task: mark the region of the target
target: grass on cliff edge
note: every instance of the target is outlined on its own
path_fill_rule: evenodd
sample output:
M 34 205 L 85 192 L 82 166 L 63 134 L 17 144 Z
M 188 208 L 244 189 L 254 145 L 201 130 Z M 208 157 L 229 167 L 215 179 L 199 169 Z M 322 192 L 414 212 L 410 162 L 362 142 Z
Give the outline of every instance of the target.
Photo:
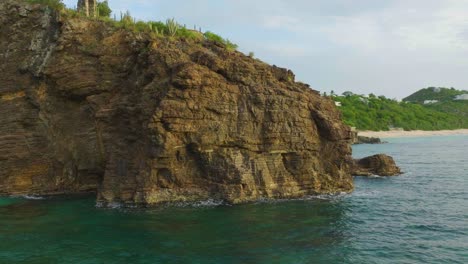
M 200 28 L 188 29 L 185 25 L 181 25 L 173 19 L 168 19 L 164 22 L 158 21 L 141 21 L 131 16 L 130 12 L 121 13 L 118 19 L 115 14 L 111 18 L 112 11 L 109 6 L 107 1 L 98 1 L 97 8 L 97 17 L 89 18 L 76 10 L 66 7 L 61 0 L 25 0 L 30 3 L 46 5 L 66 16 L 73 17 L 78 17 L 103 21 L 108 23 L 118 28 L 122 28 L 136 32 L 147 33 L 154 37 L 172 37 L 183 39 L 188 39 L 198 41 L 207 40 L 218 44 L 229 50 L 237 50 L 238 45 L 210 31 L 202 32 Z
M 39 4 L 46 5 L 56 10 L 57 10 L 61 11 L 65 9 L 65 5 L 63 4 L 61 0 L 26 0 L 26 2 L 34 4 Z

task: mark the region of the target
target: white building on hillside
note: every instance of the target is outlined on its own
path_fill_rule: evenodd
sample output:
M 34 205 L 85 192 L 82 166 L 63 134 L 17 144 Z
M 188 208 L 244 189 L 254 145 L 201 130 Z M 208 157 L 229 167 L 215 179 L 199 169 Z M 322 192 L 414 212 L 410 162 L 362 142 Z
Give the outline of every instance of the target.
M 359 100 L 363 103 L 368 104 L 369 102 L 369 100 L 367 98 L 359 97 Z
M 468 100 L 468 94 L 463 94 L 461 95 L 457 95 L 454 100 Z
M 427 104 L 432 104 L 440 102 L 437 100 L 425 100 L 424 102 L 425 106 Z

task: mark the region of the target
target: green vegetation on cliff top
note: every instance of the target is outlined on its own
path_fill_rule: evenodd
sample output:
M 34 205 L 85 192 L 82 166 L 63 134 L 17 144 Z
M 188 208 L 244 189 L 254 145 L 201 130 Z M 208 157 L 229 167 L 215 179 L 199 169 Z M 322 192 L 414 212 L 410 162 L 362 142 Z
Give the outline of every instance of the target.
M 210 41 L 222 46 L 229 50 L 236 50 L 238 45 L 210 31 L 202 32 L 200 28 L 189 29 L 184 25 L 179 24 L 173 19 L 168 19 L 164 22 L 158 21 L 140 21 L 131 16 L 130 12 L 120 13 L 119 18 L 115 14 L 111 18 L 112 11 L 108 4 L 108 1 L 97 1 L 97 17 L 89 18 L 99 20 L 110 24 L 116 27 L 134 31 L 134 32 L 147 33 L 154 37 L 170 37 L 182 39 L 186 39 L 196 41 Z M 73 17 L 81 17 L 85 18 L 86 16 L 74 9 L 66 8 L 62 1 L 63 0 L 25 0 L 30 3 L 46 5 L 56 10 L 60 11 L 63 15 Z
M 434 130 L 453 129 L 468 128 L 468 101 L 460 100 L 453 100 L 456 95 L 464 94 L 464 91 L 458 91 L 454 89 L 444 89 L 441 97 L 428 96 L 427 91 L 434 88 L 427 88 L 420 91 L 407 98 L 420 102 L 427 100 L 442 100 L 439 102 L 425 105 L 422 103 L 414 103 L 406 101 L 401 102 L 381 96 L 377 97 L 372 94 L 368 96 L 356 95 L 348 92 L 341 96 L 332 96 L 335 101 L 341 103 L 340 109 L 343 115 L 343 119 L 345 123 L 360 130 L 388 130 L 392 128 L 402 128 L 406 130 Z M 437 88 L 436 91 L 441 91 Z

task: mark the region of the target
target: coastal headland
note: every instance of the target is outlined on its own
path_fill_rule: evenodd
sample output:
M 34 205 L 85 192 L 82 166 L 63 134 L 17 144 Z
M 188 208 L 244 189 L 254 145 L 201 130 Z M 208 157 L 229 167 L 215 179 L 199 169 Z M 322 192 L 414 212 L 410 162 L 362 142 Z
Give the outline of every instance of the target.
M 0 86 L 0 195 L 45 195 L 96 192 L 99 204 L 154 205 L 175 202 L 187 202 L 214 199 L 234 204 L 264 199 L 300 198 L 308 195 L 346 193 L 353 191 L 353 172 L 356 162 L 352 159 L 351 128 L 343 122 L 341 114 L 332 99 L 321 95 L 306 84 L 296 81 L 292 71 L 268 64 L 239 52 L 233 46 L 204 34 L 192 39 L 175 35 L 179 26 L 172 20 L 167 21 L 167 30 L 157 34 L 150 25 L 139 31 L 132 20 L 113 21 L 84 17 L 69 10 L 61 13 L 46 6 L 19 1 L 7 0 L 0 3 L 0 17 L 3 25 L 0 29 L 0 52 L 3 56 Z M 389 164 L 378 159 L 370 165 Z

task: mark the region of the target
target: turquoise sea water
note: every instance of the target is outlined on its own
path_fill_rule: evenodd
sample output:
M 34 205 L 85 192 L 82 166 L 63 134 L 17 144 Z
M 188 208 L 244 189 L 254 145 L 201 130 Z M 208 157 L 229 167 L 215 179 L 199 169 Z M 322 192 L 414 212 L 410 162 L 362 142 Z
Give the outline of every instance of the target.
M 464 136 L 403 139 L 392 139 L 389 144 L 354 146 L 355 158 L 378 153 L 385 153 L 393 155 L 406 174 L 399 177 L 385 178 L 356 178 L 356 189 L 353 194 L 334 197 L 317 197 L 301 201 L 261 202 L 254 204 L 235 206 L 201 204 L 185 207 L 150 209 L 96 209 L 93 197 L 75 197 L 35 200 L 20 198 L 0 198 L 0 263 L 280 263 L 468 263 L 468 136 Z

